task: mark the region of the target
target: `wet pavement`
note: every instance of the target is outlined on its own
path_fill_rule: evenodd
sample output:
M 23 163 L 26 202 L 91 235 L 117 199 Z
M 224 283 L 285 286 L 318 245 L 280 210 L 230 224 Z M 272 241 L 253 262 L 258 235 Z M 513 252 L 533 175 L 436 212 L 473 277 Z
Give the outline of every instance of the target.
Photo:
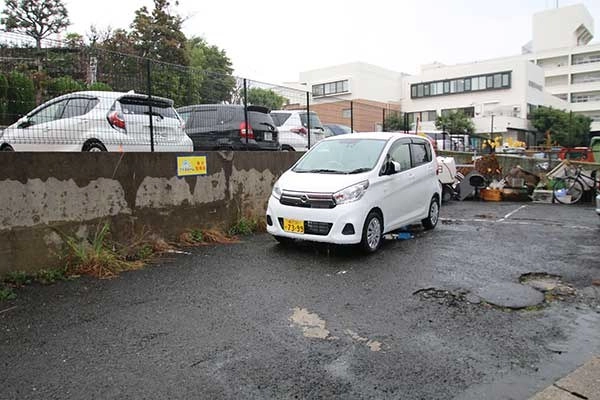
M 18 300 L 0 303 L 0 399 L 205 398 L 209 399 L 318 398 L 363 399 L 527 399 L 600 353 L 600 288 L 591 283 L 600 277 L 600 220 L 589 205 L 572 207 L 537 204 L 468 202 L 452 203 L 442 209 L 442 221 L 434 231 L 413 230 L 414 240 L 390 241 L 375 255 L 365 256 L 351 249 L 303 244 L 292 248 L 282 247 L 266 235 L 259 235 L 237 244 L 191 249 L 192 256 L 180 255 L 110 281 L 84 279 L 47 286 L 32 286 L 18 291 Z M 519 283 L 521 277 L 531 273 L 546 273 L 574 290 L 566 295 L 545 294 L 541 306 L 516 311 L 490 304 L 476 295 L 484 286 Z

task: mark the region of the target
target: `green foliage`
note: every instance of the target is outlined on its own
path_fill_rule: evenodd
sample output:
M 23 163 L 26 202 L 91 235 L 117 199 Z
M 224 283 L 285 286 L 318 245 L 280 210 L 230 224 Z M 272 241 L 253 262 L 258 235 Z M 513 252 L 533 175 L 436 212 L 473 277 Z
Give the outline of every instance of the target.
M 404 114 L 398 111 L 390 111 L 386 116 L 384 123 L 384 127 L 386 132 L 407 131 L 411 129 L 408 124 Z
M 85 85 L 69 76 L 65 76 L 57 78 L 51 79 L 47 84 L 47 92 L 50 97 L 56 97 L 65 94 L 85 90 Z
M 194 81 L 195 85 L 199 83 L 198 94 L 203 103 L 212 104 L 230 100 L 233 91 L 236 85 L 236 80 L 232 75 L 233 69 L 231 61 L 224 51 L 213 45 L 209 45 L 204 39 L 197 37 L 193 37 L 187 41 L 186 47 L 190 60 L 190 65 L 193 69 Z
M 204 240 L 204 235 L 202 230 L 198 229 L 195 229 L 190 232 L 190 236 L 193 241 L 198 242 L 203 242 Z
M 281 109 L 286 102 L 286 98 L 278 94 L 273 91 L 268 89 L 256 88 L 250 88 L 248 91 L 248 103 L 254 105 L 266 107 L 272 110 L 276 110 Z
M 13 286 L 20 287 L 26 285 L 31 284 L 32 280 L 32 276 L 27 273 L 23 271 L 11 271 L 4 277 L 3 281 Z
M 154 254 L 154 250 L 152 246 L 151 245 L 146 243 L 139 247 L 137 251 L 137 259 L 140 260 L 146 260 L 150 259 L 153 255 Z
M 582 115 L 567 112 L 549 107 L 539 107 L 532 112 L 532 125 L 539 131 L 545 133 L 550 132 L 551 136 L 552 142 L 565 147 L 585 146 L 588 144 L 591 121 L 589 117 Z
M 103 82 L 95 82 L 94 84 L 88 85 L 88 89 L 92 91 L 113 91 L 112 87 L 108 84 Z
M 13 70 L 8 76 L 8 85 L 6 97 L 7 109 L 7 117 L 8 123 L 15 122 L 17 119 L 26 114 L 34 108 L 35 104 L 35 90 L 33 80 L 24 74 Z
M 16 298 L 16 294 L 14 292 L 12 288 L 0 285 L 0 301 L 12 300 Z
M 258 230 L 258 224 L 256 220 L 245 218 L 241 218 L 238 222 L 229 229 L 228 234 L 231 236 L 239 236 L 237 235 L 245 236 L 250 235 Z
M 32 38 L 36 41 L 36 47 L 40 50 L 42 39 L 62 31 L 70 24 L 68 17 L 68 12 L 62 0 L 5 0 L 5 7 L 0 20 L 6 30 L 21 32 Z
M 435 125 L 438 130 L 444 130 L 450 134 L 457 135 L 470 135 L 474 133 L 475 129 L 472 119 L 467 116 L 461 111 L 454 111 L 456 112 L 451 112 L 446 115 L 438 116 L 436 120 Z
M 69 276 L 67 272 L 67 268 L 58 268 L 56 269 L 42 269 L 38 271 L 35 275 L 35 280 L 42 284 L 49 284 L 54 283 L 60 281 L 68 280 Z

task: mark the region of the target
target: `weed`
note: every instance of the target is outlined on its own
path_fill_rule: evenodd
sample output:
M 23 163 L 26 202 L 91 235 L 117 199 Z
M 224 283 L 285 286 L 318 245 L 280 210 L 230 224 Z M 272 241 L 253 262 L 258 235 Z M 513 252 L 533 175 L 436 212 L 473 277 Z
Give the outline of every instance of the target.
M 111 278 L 116 276 L 121 272 L 128 270 L 140 269 L 144 264 L 140 262 L 128 262 L 114 250 L 108 246 L 109 224 L 99 225 L 94 235 L 91 239 L 84 240 L 70 236 L 65 236 L 65 242 L 67 246 L 67 268 L 77 274 L 82 274 L 94 276 L 100 278 Z
M 202 230 L 198 229 L 193 229 L 195 230 L 190 231 L 190 237 L 193 241 L 198 242 L 203 242 L 204 240 L 204 236 Z
M 238 235 L 243 236 L 247 236 L 252 234 L 257 231 L 258 226 L 258 222 L 254 219 L 250 219 L 244 217 L 239 220 L 230 228 L 228 232 L 230 236 L 236 236 Z
M 40 270 L 35 274 L 34 279 L 38 282 L 42 284 L 50 284 L 59 281 L 69 280 L 69 275 L 65 266 L 65 268 L 49 269 L 44 269 Z
M 235 236 L 229 236 L 222 232 L 213 228 L 212 230 L 206 230 L 203 232 L 203 236 L 205 243 L 211 243 L 226 244 L 239 242 Z
M 147 243 L 138 248 L 136 255 L 138 260 L 147 260 L 151 258 L 154 253 L 153 246 Z
M 8 284 L 15 287 L 21 287 L 32 283 L 32 276 L 23 271 L 10 271 L 5 277 L 4 275 L 3 281 Z
M 16 295 L 12 288 L 8 287 L 0 286 L 0 301 L 12 300 L 16 298 Z

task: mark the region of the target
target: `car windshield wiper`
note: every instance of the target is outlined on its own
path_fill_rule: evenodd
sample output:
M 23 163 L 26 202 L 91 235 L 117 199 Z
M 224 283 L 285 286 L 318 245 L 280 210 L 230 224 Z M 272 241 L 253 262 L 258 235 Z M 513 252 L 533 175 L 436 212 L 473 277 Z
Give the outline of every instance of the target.
M 260 125 L 265 125 L 273 129 L 274 131 L 275 127 L 275 126 L 269 123 L 263 122 L 261 122 Z
M 358 168 L 348 172 L 345 173 L 347 174 L 356 174 L 370 171 L 372 169 L 370 168 L 362 167 L 364 168 Z
M 325 169 L 314 169 L 310 170 L 294 170 L 294 172 L 301 173 L 322 173 L 341 174 L 345 174 L 345 172 L 337 170 Z
M 162 114 L 159 113 L 154 111 L 151 114 L 149 111 L 145 111 L 144 114 L 147 115 L 151 115 L 155 116 L 160 117 L 161 120 L 165 118 Z

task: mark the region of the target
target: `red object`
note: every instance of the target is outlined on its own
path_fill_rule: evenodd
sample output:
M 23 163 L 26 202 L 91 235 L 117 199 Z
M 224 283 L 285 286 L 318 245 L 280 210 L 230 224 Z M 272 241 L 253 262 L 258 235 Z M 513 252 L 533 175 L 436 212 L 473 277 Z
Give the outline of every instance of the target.
M 308 130 L 306 128 L 302 127 L 298 128 L 294 128 L 290 129 L 290 131 L 297 134 L 306 135 L 308 134 Z
M 587 162 L 594 162 L 594 157 L 593 153 L 590 148 L 586 147 L 576 147 L 572 148 L 562 148 L 558 154 L 558 158 L 562 160 L 582 161 Z
M 252 128 L 250 124 L 248 124 L 248 130 L 246 127 L 246 123 L 244 122 L 243 121 L 240 125 L 240 137 L 244 138 L 253 139 L 254 139 L 254 133 Z
M 108 116 L 108 120 L 111 125 L 112 126 L 121 129 L 125 130 L 126 128 L 126 124 L 124 119 L 121 113 L 117 111 L 112 111 Z

